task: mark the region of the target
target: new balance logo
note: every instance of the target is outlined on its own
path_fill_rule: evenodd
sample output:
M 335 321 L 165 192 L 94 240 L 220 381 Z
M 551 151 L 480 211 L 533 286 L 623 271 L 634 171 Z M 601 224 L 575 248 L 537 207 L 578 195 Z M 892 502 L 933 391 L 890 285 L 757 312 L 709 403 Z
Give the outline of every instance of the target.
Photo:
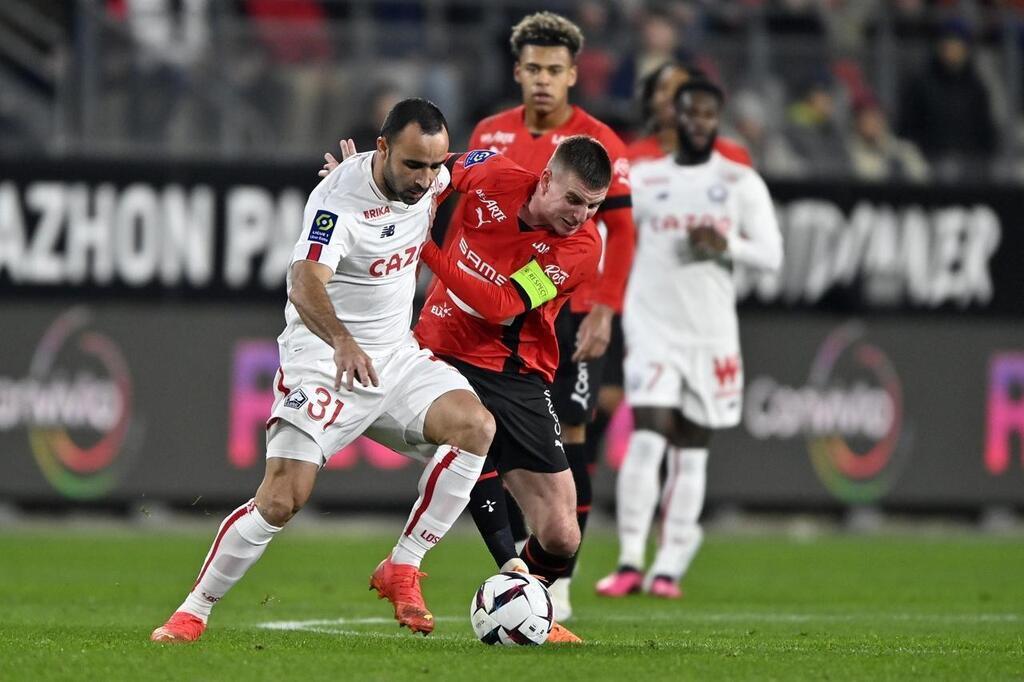
M 385 238 L 394 236 L 396 226 L 394 224 L 383 227 L 379 238 Z
M 735 383 L 739 371 L 739 360 L 738 356 L 734 355 L 723 358 L 714 358 L 714 372 L 719 385 L 722 386 Z

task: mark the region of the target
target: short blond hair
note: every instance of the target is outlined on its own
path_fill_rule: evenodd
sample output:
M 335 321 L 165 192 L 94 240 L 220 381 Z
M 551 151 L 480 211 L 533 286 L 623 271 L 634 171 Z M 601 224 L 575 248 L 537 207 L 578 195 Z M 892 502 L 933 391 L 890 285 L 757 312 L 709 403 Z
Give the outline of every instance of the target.
M 567 48 L 573 60 L 583 47 L 584 41 L 583 33 L 577 25 L 563 16 L 549 11 L 542 11 L 526 16 L 512 28 L 510 43 L 513 56 L 518 60 L 525 45 L 535 45 L 548 47 L 553 46 L 562 46 Z

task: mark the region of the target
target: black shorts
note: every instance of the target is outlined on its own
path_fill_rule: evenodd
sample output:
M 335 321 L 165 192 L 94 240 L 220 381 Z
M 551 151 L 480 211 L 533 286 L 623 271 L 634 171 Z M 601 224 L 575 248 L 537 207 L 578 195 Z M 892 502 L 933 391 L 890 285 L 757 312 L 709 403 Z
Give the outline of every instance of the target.
M 556 410 L 566 425 L 584 425 L 593 420 L 598 392 L 608 357 L 607 353 L 599 358 L 587 361 L 573 362 L 571 358 L 575 351 L 578 330 L 586 314 L 572 313 L 566 304 L 556 318 L 555 329 L 559 346 L 559 363 L 552 388 Z
M 488 454 L 498 472 L 520 469 L 541 473 L 555 473 L 569 469 L 561 439 L 561 427 L 552 401 L 550 387 L 539 376 L 507 374 L 479 368 L 459 360 L 441 356 L 444 360 L 453 366 L 468 380 L 483 404 L 492 414 L 496 423 L 496 433 Z
M 600 386 L 624 387 L 624 372 L 623 368 L 625 353 L 621 315 L 617 314 L 613 317 L 611 339 L 605 355 L 605 366 Z

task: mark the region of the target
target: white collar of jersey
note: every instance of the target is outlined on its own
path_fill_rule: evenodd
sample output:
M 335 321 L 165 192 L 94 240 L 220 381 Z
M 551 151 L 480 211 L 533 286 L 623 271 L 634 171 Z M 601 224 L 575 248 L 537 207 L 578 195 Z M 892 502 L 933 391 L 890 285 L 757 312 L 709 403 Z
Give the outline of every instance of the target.
M 705 168 L 718 161 L 721 156 L 717 150 L 713 150 L 706 161 L 699 164 L 678 164 L 674 155 L 670 157 L 672 164 L 678 168 L 689 170 L 698 171 Z

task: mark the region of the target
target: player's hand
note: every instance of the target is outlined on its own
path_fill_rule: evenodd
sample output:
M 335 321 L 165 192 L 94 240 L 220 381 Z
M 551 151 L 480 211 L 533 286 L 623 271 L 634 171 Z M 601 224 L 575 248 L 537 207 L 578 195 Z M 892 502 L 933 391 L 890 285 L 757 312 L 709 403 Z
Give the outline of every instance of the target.
M 337 159 L 329 152 L 324 154 L 324 158 L 325 162 L 322 168 L 318 173 L 319 177 L 325 177 L 344 160 L 357 153 L 353 139 L 341 139 L 339 142 L 341 161 Z
M 705 225 L 696 228 L 690 231 L 688 236 L 691 249 L 696 257 L 700 259 L 711 259 L 716 258 L 722 254 L 727 249 L 727 242 L 724 236 L 712 227 Z
M 595 304 L 590 312 L 583 319 L 578 330 L 576 350 L 571 358 L 573 362 L 592 360 L 602 356 L 606 351 L 611 338 L 611 325 L 614 312 L 612 308 L 602 304 Z
M 354 380 L 358 380 L 365 388 L 371 384 L 375 387 L 379 387 L 380 383 L 371 358 L 366 354 L 352 337 L 349 337 L 335 341 L 334 360 L 337 368 L 334 386 L 337 391 L 344 384 L 350 392 L 354 387 Z

